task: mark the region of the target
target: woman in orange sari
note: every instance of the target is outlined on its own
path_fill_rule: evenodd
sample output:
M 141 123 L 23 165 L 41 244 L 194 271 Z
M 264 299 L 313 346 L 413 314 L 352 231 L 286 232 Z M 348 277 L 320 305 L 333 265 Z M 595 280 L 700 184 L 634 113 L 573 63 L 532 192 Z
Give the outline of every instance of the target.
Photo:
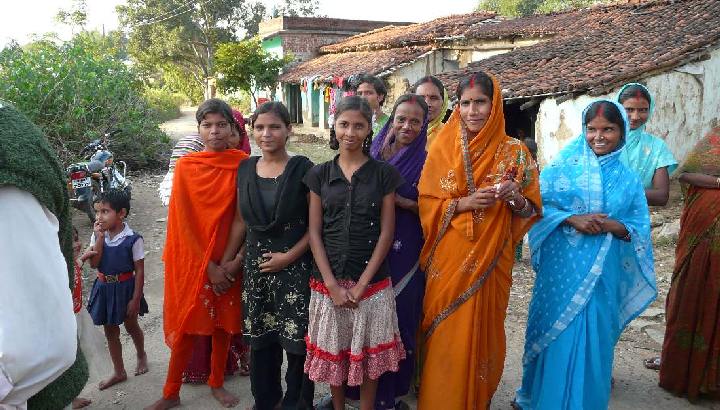
M 425 338 L 424 361 L 421 378 L 419 409 L 484 409 L 488 407 L 501 378 L 505 356 L 504 321 L 508 302 L 515 246 L 542 212 L 537 170 L 529 151 L 522 143 L 506 135 L 502 100 L 499 83 L 485 73 L 479 72 L 460 81 L 456 94 L 458 105 L 437 137 L 446 143 L 432 145 L 419 182 L 419 209 L 425 240 L 421 256 L 421 266 L 428 276 L 421 329 Z
M 224 407 L 234 407 L 239 401 L 236 397 L 224 389 L 224 374 L 232 335 L 241 333 L 241 281 L 234 278 L 240 267 L 240 258 L 226 264 L 220 265 L 227 242 L 236 207 L 236 176 L 239 163 L 249 157 L 243 151 L 227 148 L 234 121 L 230 107 L 222 100 L 210 99 L 201 104 L 196 113 L 198 130 L 206 150 L 185 155 L 176 162 L 168 213 L 167 235 L 163 258 L 165 265 L 164 322 L 165 340 L 171 351 L 167 377 L 162 398 L 148 408 L 156 410 L 177 407 L 180 403 L 180 392 L 183 372 L 192 356 L 194 343 L 197 335 L 212 336 L 211 367 L 208 383 L 214 398 Z

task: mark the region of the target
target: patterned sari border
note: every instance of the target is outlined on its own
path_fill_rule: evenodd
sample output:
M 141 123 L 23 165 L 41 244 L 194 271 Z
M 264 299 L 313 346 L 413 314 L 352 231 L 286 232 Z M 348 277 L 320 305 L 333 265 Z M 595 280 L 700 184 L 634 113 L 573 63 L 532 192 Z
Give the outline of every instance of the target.
M 453 313 L 464 303 L 478 291 L 482 286 L 491 272 L 495 269 L 504 249 L 508 243 L 509 238 L 506 238 L 492 261 L 482 275 L 475 280 L 467 290 L 466 290 L 454 301 L 438 315 L 433 320 L 429 328 L 425 333 L 425 339 L 429 338 L 434 332 L 442 321 L 449 317 Z
M 445 214 L 444 214 L 440 230 L 433 244 L 428 257 L 427 268 L 428 272 L 432 271 L 432 264 L 435 252 L 438 246 L 441 239 L 446 232 L 449 226 L 457 206 L 459 202 L 459 199 L 453 199 L 446 210 Z
M 602 243 L 595 260 L 588 273 L 579 287 L 577 292 L 572 298 L 569 304 L 546 333 L 541 336 L 534 342 L 526 346 L 522 364 L 527 365 L 533 360 L 559 336 L 568 326 L 585 306 L 591 297 L 596 283 L 602 272 L 605 260 L 611 246 L 613 238 L 612 233 L 607 233 L 605 238 Z

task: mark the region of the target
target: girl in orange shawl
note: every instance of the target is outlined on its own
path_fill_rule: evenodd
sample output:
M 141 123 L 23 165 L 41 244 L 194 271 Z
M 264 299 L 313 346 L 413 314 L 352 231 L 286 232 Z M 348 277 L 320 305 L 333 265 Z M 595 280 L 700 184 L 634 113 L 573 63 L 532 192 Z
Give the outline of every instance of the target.
M 162 397 L 148 409 L 166 409 L 178 406 L 183 371 L 191 358 L 196 335 L 212 335 L 211 371 L 208 383 L 214 396 L 223 407 L 233 407 L 238 404 L 238 399 L 223 388 L 225 367 L 232 335 L 241 332 L 241 295 L 240 282 L 234 276 L 240 266 L 240 258 L 219 267 L 226 246 L 236 207 L 236 175 L 239 163 L 249 157 L 243 151 L 227 148 L 234 120 L 229 106 L 221 100 L 209 99 L 197 109 L 198 130 L 205 147 L 205 151 L 188 154 L 177 160 L 169 206 L 166 243 L 163 258 L 165 266 L 164 322 L 165 340 L 171 351 L 168 373 Z
M 419 402 L 419 409 L 484 409 L 488 407 L 501 378 L 505 356 L 504 320 L 508 302 L 515 246 L 541 213 L 541 204 L 537 168 L 528 150 L 522 143 L 506 135 L 500 86 L 495 79 L 481 71 L 460 81 L 456 94 L 458 105 L 438 136 L 445 143 L 432 145 L 419 182 L 419 207 L 425 242 L 421 255 L 421 266 L 428 276 L 421 329 L 425 338 L 425 345 Z

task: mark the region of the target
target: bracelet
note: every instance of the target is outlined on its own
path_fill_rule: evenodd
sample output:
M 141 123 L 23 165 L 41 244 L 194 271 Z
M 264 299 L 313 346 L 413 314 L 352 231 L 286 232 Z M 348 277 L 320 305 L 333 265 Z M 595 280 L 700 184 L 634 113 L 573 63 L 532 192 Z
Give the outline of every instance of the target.
M 511 206 L 511 210 L 516 213 L 520 214 L 524 214 L 530 211 L 531 203 L 526 197 L 522 197 L 525 201 L 525 202 L 524 206 L 520 209 L 516 209 L 514 208 L 515 204 L 513 200 L 509 201 L 508 201 Z
M 718 189 L 720 189 L 720 178 L 719 176 L 716 180 L 716 184 Z

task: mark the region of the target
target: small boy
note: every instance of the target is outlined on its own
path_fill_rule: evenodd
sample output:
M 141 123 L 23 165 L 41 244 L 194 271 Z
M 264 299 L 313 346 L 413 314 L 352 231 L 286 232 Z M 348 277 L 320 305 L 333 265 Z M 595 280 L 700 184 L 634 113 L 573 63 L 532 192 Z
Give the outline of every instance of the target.
M 124 190 L 112 189 L 102 194 L 99 200 L 95 203 L 96 217 L 91 243 L 96 254 L 89 260 L 92 268 L 98 269 L 97 277 L 93 285 L 88 302 L 87 309 L 95 325 L 103 325 L 114 370 L 113 376 L 99 383 L 99 389 L 103 390 L 115 384 L 125 381 L 127 377 L 123 361 L 119 324 L 124 324 L 134 343 L 137 354 L 136 376 L 148 372 L 147 357 L 144 347 L 144 335 L 138 323 L 138 315 L 148 314 L 148 306 L 143 295 L 144 275 L 144 249 L 142 236 L 134 232 L 125 221 L 130 211 L 130 198 Z

